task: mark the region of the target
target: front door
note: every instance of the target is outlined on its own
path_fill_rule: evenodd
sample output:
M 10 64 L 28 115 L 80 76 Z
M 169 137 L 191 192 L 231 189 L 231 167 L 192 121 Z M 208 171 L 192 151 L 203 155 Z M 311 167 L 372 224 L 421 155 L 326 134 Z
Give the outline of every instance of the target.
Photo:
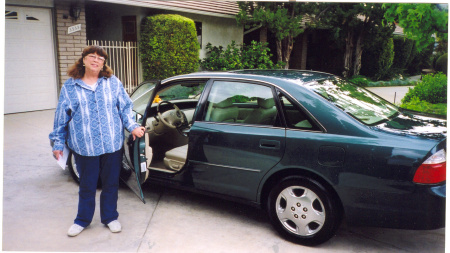
M 256 200 L 256 190 L 263 175 L 280 161 L 284 153 L 285 145 L 285 129 L 279 126 L 279 115 L 271 87 L 264 85 L 252 83 L 227 81 L 213 81 L 201 118 L 194 123 L 189 134 L 189 160 L 193 181 L 197 189 L 234 196 L 249 200 Z
M 122 16 L 122 40 L 125 42 L 136 42 L 137 40 L 136 18 L 136 17 L 137 16 Z

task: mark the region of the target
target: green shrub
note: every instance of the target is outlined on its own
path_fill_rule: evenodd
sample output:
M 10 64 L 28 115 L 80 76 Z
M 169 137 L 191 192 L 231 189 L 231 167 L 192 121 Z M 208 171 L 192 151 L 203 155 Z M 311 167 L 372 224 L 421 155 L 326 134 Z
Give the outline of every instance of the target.
M 242 69 L 243 67 L 240 54 L 241 49 L 236 46 L 235 41 L 232 42 L 224 51 L 222 46 L 214 46 L 210 43 L 207 44 L 206 47 L 207 52 L 206 53 L 207 57 L 200 61 L 200 66 L 205 70 L 209 70 L 216 71 L 220 70 L 224 71 L 225 70 L 229 70 Z
M 268 42 L 263 42 L 265 43 L 255 41 L 251 41 L 251 45 L 243 45 L 241 52 L 241 57 L 244 69 L 270 69 L 274 67 L 274 65 L 271 59 L 270 49 L 268 47 Z
M 378 80 L 382 79 L 388 76 L 389 71 L 393 63 L 394 57 L 394 46 L 393 39 L 391 38 L 386 40 L 385 40 L 381 46 L 381 50 L 378 61 L 378 70 L 376 76 L 375 74 L 375 79 Z
M 143 21 L 141 27 L 140 53 L 144 72 L 143 75 L 145 80 L 150 79 L 162 79 L 176 75 L 194 72 L 198 70 L 199 48 L 194 21 L 188 18 L 178 15 L 164 14 L 146 17 Z
M 213 46 L 209 42 L 206 47 L 207 51 L 207 57 L 200 61 L 200 66 L 205 70 L 225 70 L 248 69 L 264 69 L 279 68 L 279 66 L 274 64 L 271 60 L 270 50 L 267 45 L 267 43 L 252 41 L 250 45 L 236 45 L 235 41 L 231 41 L 233 42 L 224 50 L 222 46 Z
M 414 86 L 418 83 L 415 81 L 409 80 L 405 80 L 395 79 L 394 80 L 388 81 L 383 81 L 369 82 L 367 86 L 368 87 L 380 87 L 397 86 Z
M 410 61 L 411 60 L 407 66 L 407 73 L 410 75 L 416 75 L 421 74 L 421 70 L 424 69 L 429 69 L 433 67 L 432 61 L 434 45 L 434 43 L 430 43 L 430 45 L 429 45 L 420 52 L 418 52 L 416 46 L 414 45 L 412 52 L 412 57 L 410 57 Z
M 413 97 L 409 102 L 403 102 L 400 107 L 407 109 L 422 112 L 440 115 L 446 115 L 447 113 L 447 104 L 445 103 L 434 104 L 421 100 L 417 97 Z
M 447 74 L 447 59 L 448 61 L 447 53 L 446 53 L 442 55 L 436 60 L 435 66 L 435 70 L 439 72 L 444 72 L 442 73 Z
M 434 74 L 429 74 L 424 76 L 421 83 L 420 81 L 413 89 L 410 89 L 402 100 L 403 104 L 409 102 L 415 97 L 420 100 L 422 100 L 433 104 L 442 103 L 447 103 L 447 76 L 439 72 L 440 73 Z
M 353 77 L 349 79 L 349 81 L 360 87 L 367 87 L 370 82 L 370 80 L 366 78 L 367 77 L 360 75 L 356 75 L 358 76 L 353 76 Z
M 379 40 L 379 43 L 376 43 L 371 47 L 364 51 L 362 57 L 362 66 L 360 73 L 376 80 L 380 80 L 390 75 L 389 72 L 390 69 L 393 64 L 394 56 L 394 47 L 393 38 L 388 38 L 390 39 Z
M 407 68 L 407 64 L 411 61 L 408 59 L 410 59 L 413 47 L 415 42 L 410 39 L 405 38 L 407 37 L 394 36 L 393 40 L 394 44 L 394 59 L 392 67 L 393 67 L 397 70 L 402 71 Z M 397 72 L 399 71 L 395 71 L 393 72 Z

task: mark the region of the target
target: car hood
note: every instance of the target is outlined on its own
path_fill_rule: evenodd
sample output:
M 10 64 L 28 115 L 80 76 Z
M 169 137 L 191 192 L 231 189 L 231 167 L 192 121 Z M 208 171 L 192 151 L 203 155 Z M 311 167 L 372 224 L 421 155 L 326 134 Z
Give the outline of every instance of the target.
M 401 112 L 398 116 L 383 123 L 374 127 L 380 130 L 396 134 L 403 135 L 408 135 L 424 137 L 434 139 L 442 139 L 446 138 L 447 130 L 446 125 L 447 121 L 442 119 L 436 118 L 432 116 L 426 115 L 421 115 L 408 112 Z

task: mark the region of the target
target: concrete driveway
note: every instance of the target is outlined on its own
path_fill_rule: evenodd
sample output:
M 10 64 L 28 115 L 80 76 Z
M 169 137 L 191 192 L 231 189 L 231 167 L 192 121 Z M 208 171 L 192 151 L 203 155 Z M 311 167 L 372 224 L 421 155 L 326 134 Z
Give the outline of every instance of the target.
M 397 104 L 401 104 L 401 100 L 406 94 L 409 90 L 409 88 L 413 88 L 415 86 L 395 86 L 391 87 L 369 87 L 365 88 L 367 89 L 383 98 L 392 103 Z
M 324 244 L 313 248 L 293 244 L 279 237 L 272 228 L 264 212 L 248 206 L 159 186 L 144 185 L 144 193 L 148 204 L 143 204 L 127 187 L 120 187 L 118 208 L 123 229 L 121 233 L 114 234 L 106 227 L 100 223 L 98 207 L 92 224 L 78 236 L 70 239 L 66 234 L 76 215 L 78 186 L 72 179 L 68 171 L 60 168 L 52 157 L 47 136 L 52 129 L 54 110 L 27 113 L 5 115 L 4 120 L 3 216 L 2 251 L 49 251 L 158 252 L 341 252 L 444 252 L 445 230 L 421 231 L 414 231 L 347 226 L 344 222 L 336 236 Z

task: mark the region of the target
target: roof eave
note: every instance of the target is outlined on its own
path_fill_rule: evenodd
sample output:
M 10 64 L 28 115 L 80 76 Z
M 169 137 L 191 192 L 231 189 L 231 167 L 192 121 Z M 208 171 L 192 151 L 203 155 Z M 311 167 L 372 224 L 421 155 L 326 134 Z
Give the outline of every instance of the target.
M 226 14 L 211 12 L 204 11 L 172 6 L 162 5 L 158 5 L 155 1 L 151 2 L 145 2 L 129 0 L 90 0 L 96 2 L 100 2 L 116 4 L 121 4 L 125 5 L 142 7 L 149 8 L 175 11 L 196 14 L 210 16 L 235 19 L 235 15 L 231 14 Z

